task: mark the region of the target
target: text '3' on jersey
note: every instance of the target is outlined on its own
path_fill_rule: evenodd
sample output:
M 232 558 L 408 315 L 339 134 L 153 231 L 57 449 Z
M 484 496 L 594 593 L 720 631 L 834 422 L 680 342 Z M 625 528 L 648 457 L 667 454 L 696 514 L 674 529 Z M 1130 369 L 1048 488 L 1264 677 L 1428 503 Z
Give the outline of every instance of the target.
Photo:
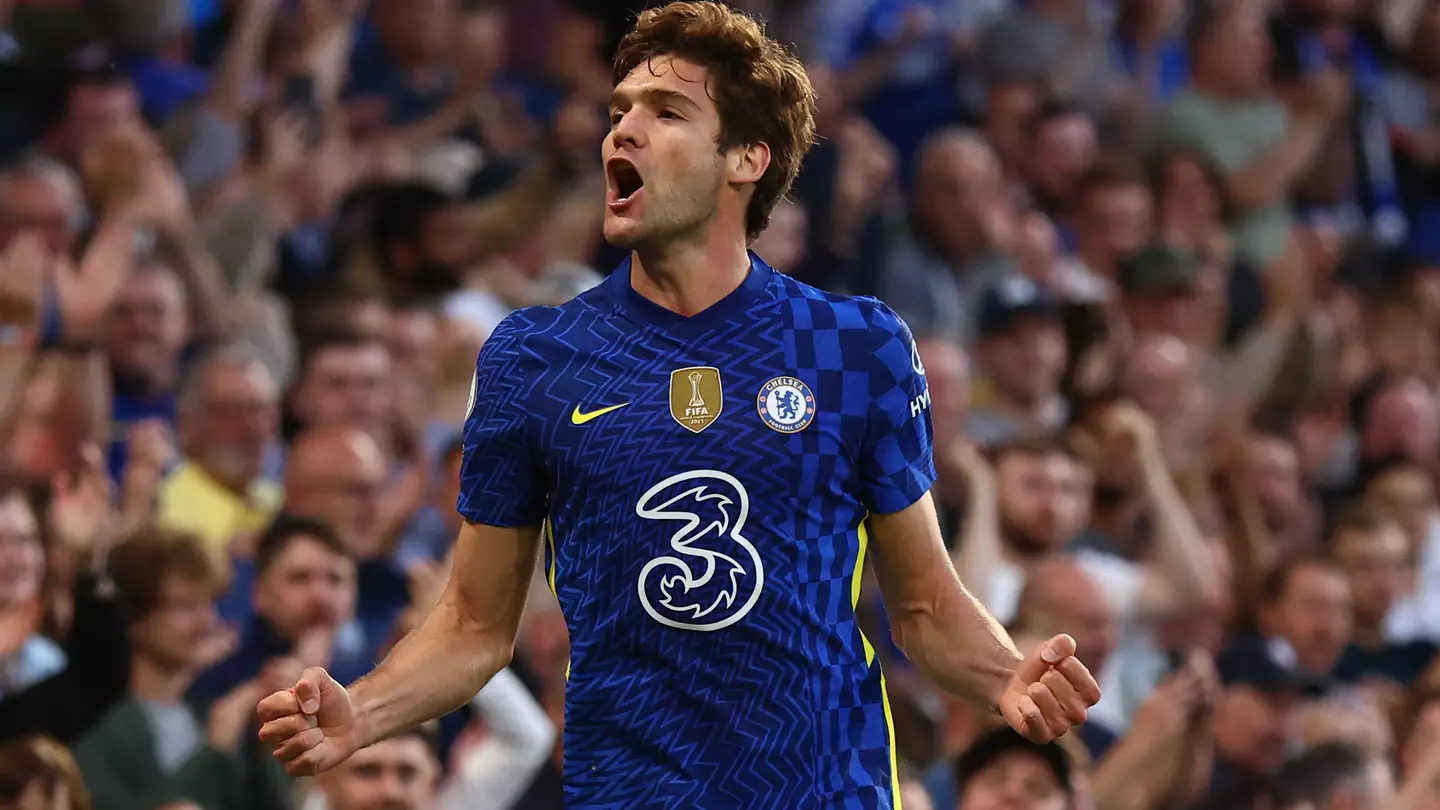
M 505 319 L 482 347 L 467 420 L 459 511 L 471 522 L 506 527 L 543 525 L 546 577 L 564 612 L 572 640 L 564 736 L 566 800 L 570 810 L 674 808 L 689 810 L 874 810 L 899 806 L 892 724 L 880 667 L 854 616 L 867 542 L 866 514 L 897 512 L 923 497 L 935 480 L 928 391 L 913 338 L 900 318 L 878 300 L 828 294 L 777 273 L 752 254 L 752 268 L 740 287 L 704 312 L 683 318 L 633 291 L 628 260 L 599 286 L 559 307 L 524 308 Z

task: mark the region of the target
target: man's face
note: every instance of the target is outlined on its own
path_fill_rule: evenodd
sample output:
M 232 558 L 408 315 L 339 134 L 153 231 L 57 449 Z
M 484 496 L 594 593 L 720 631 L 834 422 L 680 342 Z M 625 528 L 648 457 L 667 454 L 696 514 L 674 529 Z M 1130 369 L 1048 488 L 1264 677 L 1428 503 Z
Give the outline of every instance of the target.
M 1219 220 L 1220 202 L 1203 168 L 1191 159 L 1182 157 L 1170 161 L 1165 168 L 1163 197 L 1159 202 L 1161 223 L 1162 227 L 1176 228 L 1188 234 Z
M 322 776 L 322 787 L 332 810 L 425 810 L 433 805 L 439 765 L 422 740 L 412 736 L 385 740 L 358 751 L 333 771 Z
M 402 310 L 394 313 L 389 319 L 386 341 L 391 363 L 397 375 L 401 374 L 418 383 L 427 386 L 435 380 L 439 372 L 438 342 L 439 338 L 439 321 L 434 314 L 426 311 Z
M 1053 319 L 1040 317 L 1019 318 L 1006 333 L 985 338 L 978 347 L 987 378 L 1002 396 L 1032 405 L 1041 403 L 1056 393 L 1067 359 L 1065 336 L 1060 324 Z
M 1009 452 L 1000 459 L 997 470 L 997 480 L 1000 523 L 1006 538 L 1024 552 L 1041 553 L 1058 549 L 1075 536 L 1088 518 L 1088 487 L 1083 472 L 1071 458 L 1059 453 L 1037 455 L 1020 452 Z
M 1435 337 L 1426 327 L 1425 319 L 1409 305 L 1385 307 L 1374 313 L 1374 324 L 1369 336 L 1370 352 L 1379 370 L 1398 377 L 1406 377 L 1424 374 L 1433 364 L 1435 353 Z
M 71 89 L 67 116 L 65 121 L 66 153 L 55 156 L 70 162 L 76 162 L 92 142 L 120 126 L 140 122 L 139 99 L 132 85 L 124 80 L 101 83 L 83 83 Z
M 1216 709 L 1214 724 L 1217 751 L 1225 760 L 1258 773 L 1269 772 L 1284 762 L 1288 744 L 1295 730 L 1295 695 L 1287 693 L 1265 693 L 1248 686 L 1235 686 L 1226 690 Z
M 133 274 L 121 289 L 108 319 L 107 345 L 111 361 L 117 369 L 127 374 L 145 379 L 164 377 L 175 363 L 189 336 L 185 304 L 179 281 L 168 269 L 153 268 Z
M 1069 198 L 1076 178 L 1094 161 L 1098 148 L 1096 128 L 1088 116 L 1077 114 L 1054 119 L 1043 124 L 1036 134 L 1031 160 L 1032 182 L 1040 191 L 1053 200 L 1065 200 Z
M 188 423 L 185 428 L 188 455 L 214 474 L 229 482 L 244 484 L 254 480 L 260 473 L 265 453 L 276 436 L 278 421 L 278 393 L 266 370 L 258 364 L 240 365 L 225 364 L 212 367 L 207 372 L 193 430 Z
M 144 656 L 164 671 L 192 670 L 202 663 L 195 660 L 196 652 L 204 649 L 203 642 L 221 630 L 222 626 L 214 605 L 212 591 L 205 583 L 172 574 L 161 581 L 159 602 L 152 613 L 131 625 L 131 641 L 137 655 Z
M 389 354 L 383 345 L 376 343 L 356 346 L 335 346 L 318 351 L 311 360 L 297 396 L 296 406 L 302 420 L 310 427 L 352 427 L 374 436 L 383 435 L 392 412 L 393 392 L 390 379 L 391 365 Z
M 718 151 L 721 124 L 718 108 L 708 92 L 709 70 L 690 61 L 664 56 L 642 63 L 616 86 L 610 105 L 610 132 L 602 142 L 602 156 L 607 172 L 607 207 L 604 219 L 604 237 L 619 247 L 635 247 L 696 232 L 714 219 L 727 184 L 727 165 L 734 155 Z
M 381 541 L 378 513 L 386 477 L 385 461 L 372 441 L 367 439 L 347 453 L 333 457 L 314 474 L 287 482 L 286 500 L 287 508 L 304 515 L 325 521 L 334 527 L 356 559 L 369 559 L 379 554 Z
M 995 154 L 982 143 L 958 141 L 938 146 L 931 153 L 924 155 L 917 176 L 913 207 L 916 218 L 923 226 L 926 236 L 952 261 L 962 260 L 985 245 L 986 237 L 986 219 L 1008 211 L 1002 171 Z
M 1431 480 L 1421 469 L 1413 467 L 1400 467 L 1387 472 L 1372 482 L 1367 495 L 1400 525 L 1409 540 L 1411 549 L 1418 550 L 1427 536 L 1436 505 L 1436 498 Z
M 1251 92 L 1262 86 L 1268 70 L 1271 51 L 1263 16 L 1244 8 L 1244 4 L 1237 4 L 1236 9 L 1227 13 L 1227 17 L 1208 36 L 1203 46 L 1206 66 L 1216 70 L 1219 79 L 1235 93 Z
M 969 780 L 962 792 L 960 806 L 967 810 L 1065 810 L 1068 806 L 1067 796 L 1054 771 L 1034 753 L 1013 749 L 997 756 Z
M 1353 620 L 1351 596 L 1348 583 L 1340 572 L 1326 566 L 1308 564 L 1298 566 L 1290 575 L 1284 592 L 1275 606 L 1268 611 L 1271 632 L 1283 638 L 1294 648 L 1300 665 L 1310 671 L 1323 674 L 1330 672 L 1351 636 Z
M 333 629 L 352 617 L 356 596 L 354 563 L 312 538 L 302 536 L 293 539 L 275 559 L 257 584 L 254 599 L 257 614 L 266 619 L 285 638 L 294 641 L 310 630 Z
M 0 498 L 0 607 L 12 607 L 29 603 L 38 598 L 44 573 L 45 558 L 35 517 L 26 503 L 18 494 Z
M 1279 518 L 1290 515 L 1302 504 L 1304 497 L 1297 451 L 1293 444 L 1277 437 L 1262 437 L 1255 440 L 1249 450 L 1253 483 L 1262 508 L 1268 517 Z
M 986 109 L 985 130 L 987 138 L 1007 164 L 1007 168 L 1014 170 L 1015 166 L 1008 162 L 1017 160 L 1022 149 L 1024 122 L 1034 114 L 1039 102 L 1037 93 L 1032 85 L 1022 84 L 997 84 L 990 88 Z
M 82 211 L 80 199 L 56 182 L 31 174 L 18 174 L 4 182 L 4 196 L 0 200 L 0 246 L 6 245 L 15 234 L 29 230 L 37 231 L 43 236 L 47 249 L 54 255 L 69 255 L 76 237 L 75 227 Z
M 1151 231 L 1152 209 L 1150 192 L 1141 185 L 1095 188 L 1085 198 L 1081 213 L 1079 237 L 1083 250 L 1115 260 L 1132 254 L 1140 249 L 1149 237 Z
M 1397 525 L 1386 525 L 1374 531 L 1343 530 L 1334 538 L 1334 550 L 1337 561 L 1346 573 L 1352 594 L 1356 619 L 1365 627 L 1378 628 L 1395 600 L 1407 592 L 1412 584 L 1413 570 L 1408 563 L 1408 543 Z

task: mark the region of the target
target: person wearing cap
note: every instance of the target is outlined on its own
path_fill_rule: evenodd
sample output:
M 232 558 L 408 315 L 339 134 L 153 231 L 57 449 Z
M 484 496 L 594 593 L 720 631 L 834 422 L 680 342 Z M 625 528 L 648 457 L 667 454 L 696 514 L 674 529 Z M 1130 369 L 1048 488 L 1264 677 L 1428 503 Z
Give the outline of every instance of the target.
M 992 446 L 1009 441 L 1051 435 L 1062 425 L 1067 412 L 1058 390 L 1066 363 L 1067 351 L 1058 302 L 1028 277 L 1011 276 L 985 290 L 978 301 L 976 322 L 978 338 L 974 353 L 987 386 L 984 397 L 970 412 L 966 421 L 966 435 L 977 445 Z
M 1159 333 L 1173 334 L 1188 339 L 1201 333 L 1206 314 L 1200 295 L 1204 267 L 1199 256 L 1192 252 L 1153 243 L 1118 263 L 1116 281 L 1120 291 L 1121 306 L 1130 328 L 1136 335 Z
M 1284 763 L 1290 748 L 1296 740 L 1296 708 L 1303 698 L 1322 695 L 1328 687 L 1328 679 L 1305 672 L 1275 646 L 1260 642 L 1238 644 L 1222 652 L 1215 661 L 1223 690 L 1214 715 L 1216 758 L 1207 807 L 1229 807 L 1228 798 L 1251 790 Z
M 1073 806 L 1072 764 L 1068 754 L 1058 743 L 1034 744 L 1007 727 L 995 730 L 979 737 L 955 763 L 954 774 L 959 803 L 954 810 L 1071 810 Z

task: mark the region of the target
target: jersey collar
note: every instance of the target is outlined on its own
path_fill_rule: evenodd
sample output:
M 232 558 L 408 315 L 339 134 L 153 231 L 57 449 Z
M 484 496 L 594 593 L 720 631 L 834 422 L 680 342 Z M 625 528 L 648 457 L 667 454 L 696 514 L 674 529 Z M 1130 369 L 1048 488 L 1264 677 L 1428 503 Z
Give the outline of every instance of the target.
M 609 295 L 619 311 L 626 317 L 641 324 L 654 327 L 668 333 L 687 335 L 696 335 L 736 315 L 746 312 L 764 298 L 767 286 L 775 271 L 752 251 L 748 253 L 752 264 L 750 271 L 736 289 L 702 312 L 686 317 L 653 302 L 636 291 L 630 282 L 632 257 L 625 258 L 605 281 Z

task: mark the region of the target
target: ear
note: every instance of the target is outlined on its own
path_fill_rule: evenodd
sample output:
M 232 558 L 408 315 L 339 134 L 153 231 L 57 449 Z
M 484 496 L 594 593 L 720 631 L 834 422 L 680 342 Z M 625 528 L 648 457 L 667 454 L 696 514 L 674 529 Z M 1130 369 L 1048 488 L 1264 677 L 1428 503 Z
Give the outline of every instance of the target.
M 733 148 L 729 152 L 727 159 L 727 181 L 732 184 L 756 184 L 763 176 L 771 163 L 771 155 L 768 145 L 762 142 Z

